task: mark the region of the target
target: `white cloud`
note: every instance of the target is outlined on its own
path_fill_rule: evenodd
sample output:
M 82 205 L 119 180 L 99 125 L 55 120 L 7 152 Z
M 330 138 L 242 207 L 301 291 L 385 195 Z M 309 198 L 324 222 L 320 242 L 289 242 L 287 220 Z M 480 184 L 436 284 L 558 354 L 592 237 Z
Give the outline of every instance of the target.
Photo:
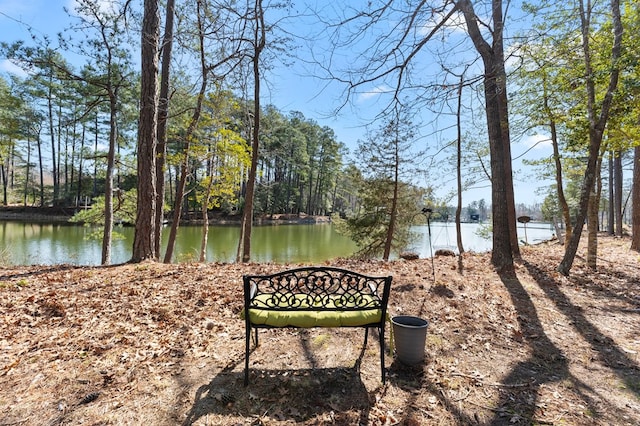
M 525 145 L 531 149 L 546 149 L 552 146 L 552 144 L 549 135 L 537 134 L 526 136 L 522 141 Z
M 120 7 L 121 1 L 117 0 L 100 0 L 96 2 L 98 9 L 102 14 L 107 15 L 111 15 L 116 13 Z M 79 5 L 80 0 L 67 0 L 65 5 L 68 10 L 73 13 L 77 13 L 76 9 Z
M 26 77 L 27 73 L 21 68 L 14 64 L 14 63 L 7 59 L 0 61 L 0 71 L 16 75 L 20 77 Z
M 466 33 L 467 31 L 465 19 L 462 13 L 454 13 L 447 21 L 443 28 L 449 32 Z M 445 14 L 441 13 L 432 15 L 431 19 L 421 25 L 418 30 L 418 34 L 425 36 L 431 33 L 442 21 L 445 17 Z
M 358 102 L 365 102 L 369 100 L 382 94 L 389 93 L 392 89 L 388 86 L 384 85 L 382 86 L 378 86 L 369 91 L 366 91 L 359 94 L 358 98 Z

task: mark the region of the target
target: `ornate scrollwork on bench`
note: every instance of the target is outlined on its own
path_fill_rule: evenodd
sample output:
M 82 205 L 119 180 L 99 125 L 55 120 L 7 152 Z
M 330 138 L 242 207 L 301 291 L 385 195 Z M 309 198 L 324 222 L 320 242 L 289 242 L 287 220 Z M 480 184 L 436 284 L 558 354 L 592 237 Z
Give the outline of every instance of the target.
M 376 277 L 368 276 L 344 269 L 328 267 L 304 267 L 284 271 L 269 275 L 248 275 L 243 277 L 244 285 L 244 316 L 246 327 L 245 382 L 248 385 L 249 354 L 251 329 L 255 329 L 255 343 L 258 344 L 258 328 L 298 327 L 365 327 L 365 345 L 369 328 L 378 328 L 380 341 L 382 380 L 385 381 L 384 358 L 384 332 L 387 306 L 392 277 Z

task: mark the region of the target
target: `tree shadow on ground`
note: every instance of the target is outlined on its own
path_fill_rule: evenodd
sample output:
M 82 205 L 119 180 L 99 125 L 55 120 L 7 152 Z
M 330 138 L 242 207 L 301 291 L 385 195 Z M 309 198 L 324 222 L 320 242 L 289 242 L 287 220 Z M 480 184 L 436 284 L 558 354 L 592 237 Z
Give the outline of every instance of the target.
M 617 270 L 608 266 L 598 266 L 598 273 L 612 278 L 608 286 L 604 287 L 596 282 L 588 276 L 582 276 L 576 279 L 582 289 L 587 290 L 599 298 L 604 298 L 622 303 L 627 304 L 636 312 L 640 312 L 640 284 L 637 277 L 626 272 Z M 552 285 L 559 286 L 547 273 L 541 281 L 548 282 Z M 536 265 L 526 265 L 530 271 L 535 272 L 543 273 Z
M 513 304 L 517 312 L 517 318 L 523 338 L 530 346 L 532 351 L 529 358 L 516 364 L 506 378 L 502 380 L 503 388 L 494 416 L 490 423 L 491 425 L 530 424 L 534 422 L 540 387 L 546 383 L 561 381 L 569 378 L 568 364 L 562 352 L 548 337 L 540 320 L 533 302 L 529 294 L 515 275 L 511 274 L 500 274 L 501 281 L 510 295 Z
M 598 354 L 599 361 L 619 377 L 628 389 L 640 398 L 640 378 L 638 374 L 640 366 L 633 360 L 619 347 L 615 344 L 613 340 L 603 332 L 587 318 L 582 307 L 576 306 L 566 294 L 562 291 L 558 282 L 545 271 L 536 265 L 525 261 L 524 264 L 532 276 L 538 277 L 537 282 L 539 287 L 554 304 L 556 308 L 568 318 L 575 329 L 591 347 L 594 352 Z M 600 288 L 591 281 L 589 291 L 600 296 L 599 300 L 607 299 L 623 301 L 628 303 L 632 302 L 619 291 Z M 630 287 L 634 281 L 626 281 Z M 633 301 L 632 306 L 638 306 L 637 302 Z
M 524 424 L 535 423 L 536 412 L 541 389 L 545 384 L 567 380 L 587 407 L 587 412 L 591 413 L 592 421 L 601 416 L 602 404 L 592 398 L 596 391 L 569 372 L 569 362 L 561 350 L 551 340 L 546 333 L 530 295 L 516 276 L 512 274 L 500 274 L 501 281 L 509 293 L 517 313 L 517 318 L 523 338 L 531 348 L 531 354 L 529 358 L 518 363 L 503 381 L 503 390 L 493 418 L 489 424 L 493 425 Z M 602 364 L 614 371 L 632 390 L 635 382 L 635 392 L 638 396 L 637 377 L 633 379 L 620 369 L 620 365 L 632 366 L 633 362 L 586 318 L 581 307 L 574 305 L 571 301 L 559 288 L 559 283 L 541 268 L 529 262 L 522 262 L 536 280 L 539 287 L 554 304 L 570 321 L 581 336 L 592 345 L 592 349 L 598 353 Z
M 404 408 L 401 414 L 402 419 L 396 419 L 398 423 L 389 423 L 391 424 L 414 425 L 421 424 L 421 420 L 425 417 L 437 421 L 432 414 L 419 403 L 420 395 L 426 392 L 436 398 L 439 402 L 459 425 L 469 425 L 478 424 L 477 420 L 460 410 L 455 400 L 445 396 L 440 385 L 429 380 L 425 375 L 425 368 L 429 362 L 427 358 L 423 363 L 413 366 L 409 366 L 404 364 L 396 358 L 389 367 L 387 377 L 390 384 L 409 393 L 409 396 L 404 404 Z M 388 387 L 382 388 L 380 398 L 382 398 Z
M 80 266 L 68 264 L 59 264 L 43 267 L 39 267 L 36 269 L 30 269 L 25 271 L 21 271 L 17 273 L 12 270 L 10 271 L 3 271 L 0 277 L 0 281 L 23 278 L 45 276 L 52 273 L 69 270 L 70 271 L 81 269 L 85 270 L 115 268 L 122 265 L 121 264 L 94 266 Z
M 230 364 L 217 374 L 208 384 L 200 386 L 196 392 L 193 404 L 182 426 L 191 425 L 199 419 L 210 414 L 224 416 L 234 415 L 254 419 L 256 425 L 268 420 L 303 422 L 314 418 L 322 424 L 350 425 L 355 424 L 368 424 L 371 406 L 368 392 L 361 379 L 360 368 L 367 346 L 363 346 L 353 367 L 319 368 L 320 362 L 315 356 L 309 342 L 308 330 L 301 329 L 300 334 L 302 350 L 311 368 L 283 369 L 249 369 L 249 385 L 244 387 L 244 372 L 234 371 L 244 360 Z M 377 341 L 377 333 L 370 333 L 369 339 L 373 338 Z
M 199 419 L 210 414 L 224 416 L 240 416 L 246 418 L 253 418 L 258 425 L 268 420 L 302 422 L 315 418 L 321 422 L 335 424 L 368 424 L 370 406 L 368 392 L 361 380 L 359 372 L 355 368 L 324 368 L 261 370 L 252 369 L 251 374 L 251 381 L 247 388 L 243 386 L 244 373 L 231 370 L 223 370 L 208 383 L 201 386 L 196 392 L 193 404 L 182 426 L 192 425 Z

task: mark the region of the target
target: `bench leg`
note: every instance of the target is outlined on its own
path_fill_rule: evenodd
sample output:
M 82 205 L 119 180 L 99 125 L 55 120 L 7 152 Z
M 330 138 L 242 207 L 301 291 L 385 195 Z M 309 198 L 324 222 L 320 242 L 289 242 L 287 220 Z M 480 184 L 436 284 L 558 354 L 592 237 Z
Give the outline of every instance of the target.
M 245 361 L 244 382 L 244 386 L 247 386 L 249 382 L 249 362 L 250 348 L 251 330 L 250 326 L 247 326 L 245 332 Z
M 379 330 L 379 336 L 380 352 L 381 374 L 381 375 L 383 386 L 386 382 L 385 358 L 385 346 L 384 331 L 384 327 L 380 327 Z
M 379 337 L 380 352 L 381 374 L 382 383 L 385 384 L 386 380 L 385 359 L 385 346 L 384 331 L 384 327 L 378 327 Z M 364 346 L 366 347 L 367 344 L 369 327 L 365 327 L 365 333 Z
M 250 352 L 251 330 L 251 325 L 246 326 L 245 347 L 245 368 L 244 385 L 247 386 L 249 382 L 249 356 Z M 258 347 L 258 328 L 256 328 L 253 337 L 254 343 L 254 347 Z

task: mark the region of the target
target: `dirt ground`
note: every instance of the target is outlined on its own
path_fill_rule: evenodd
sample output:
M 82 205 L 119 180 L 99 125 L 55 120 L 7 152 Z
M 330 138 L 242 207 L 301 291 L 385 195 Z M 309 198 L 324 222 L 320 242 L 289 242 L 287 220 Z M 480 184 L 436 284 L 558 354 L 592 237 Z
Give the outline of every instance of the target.
M 413 315 L 429 320 L 425 362 L 417 367 L 405 367 L 386 350 L 387 383 L 383 386 L 380 379 L 379 345 L 374 335 L 364 348 L 361 329 L 321 329 L 260 331 L 260 344 L 250 355 L 250 386 L 243 387 L 244 355 L 244 322 L 238 317 L 242 306 L 242 275 L 280 270 L 294 265 L 256 264 L 131 264 L 108 267 L 43 266 L 0 268 L 0 425 L 529 425 L 640 425 L 640 255 L 628 250 L 630 240 L 601 237 L 597 272 L 588 270 L 579 255 L 568 278 L 555 272 L 564 248 L 554 242 L 523 248 L 523 260 L 517 264 L 516 278 L 502 278 L 491 269 L 489 254 L 466 254 L 461 257 L 436 257 L 434 272 L 431 259 L 385 262 L 334 261 L 333 265 L 373 275 L 393 275 L 389 315 Z

